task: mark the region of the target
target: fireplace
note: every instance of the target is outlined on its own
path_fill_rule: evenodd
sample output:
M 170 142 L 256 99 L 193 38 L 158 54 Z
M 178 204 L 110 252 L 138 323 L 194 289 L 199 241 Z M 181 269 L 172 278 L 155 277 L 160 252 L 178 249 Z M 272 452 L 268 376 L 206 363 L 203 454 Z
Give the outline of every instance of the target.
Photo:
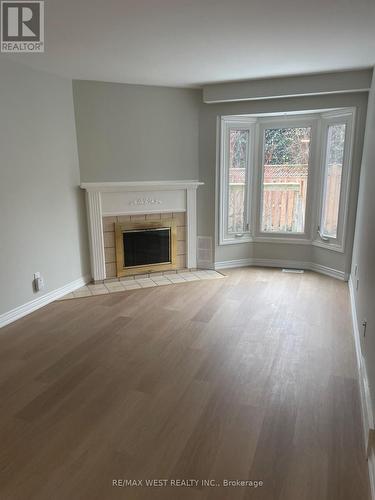
M 123 233 L 124 263 L 125 268 L 145 265 L 162 264 L 171 263 L 171 251 L 170 247 L 171 235 L 171 228 L 165 228 L 145 229 L 137 229 L 125 231 Z
M 116 264 L 118 277 L 134 274 L 162 271 L 177 269 L 176 249 L 177 229 L 175 219 L 163 219 L 165 220 L 156 221 L 116 223 L 115 227 L 116 237 Z
M 197 268 L 196 241 L 197 243 L 196 194 L 197 189 L 202 183 L 198 181 L 182 180 L 184 181 L 170 180 L 171 181 L 109 182 L 82 183 L 81 187 L 86 190 L 91 264 L 91 271 L 94 282 L 100 282 L 108 278 L 160 270 L 156 266 L 164 266 L 162 270 L 185 268 L 193 269 Z M 116 239 L 115 224 L 124 223 L 126 218 L 130 222 L 135 222 L 142 219 L 143 229 L 150 228 L 151 219 L 156 218 L 163 223 L 158 227 L 169 227 L 163 221 L 167 219 L 174 218 L 176 214 L 184 220 L 177 220 L 176 238 L 171 229 L 171 248 L 170 263 L 152 263 L 132 266 L 131 270 L 125 266 L 123 239 L 123 232 L 119 231 L 120 237 Z

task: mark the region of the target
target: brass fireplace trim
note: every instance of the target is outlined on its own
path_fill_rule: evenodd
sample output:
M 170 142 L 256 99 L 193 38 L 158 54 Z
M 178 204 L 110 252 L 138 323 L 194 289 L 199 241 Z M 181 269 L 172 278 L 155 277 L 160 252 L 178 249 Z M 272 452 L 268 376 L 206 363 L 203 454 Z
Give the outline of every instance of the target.
M 116 259 L 117 277 L 120 277 L 147 273 L 164 271 L 177 269 L 177 224 L 175 219 L 171 218 L 158 221 L 144 221 L 117 223 L 115 225 L 116 253 Z M 123 242 L 123 232 L 125 231 L 138 229 L 139 230 L 154 229 L 157 228 L 169 228 L 171 237 L 170 240 L 171 249 L 170 247 L 171 262 L 165 263 L 149 264 L 124 268 L 124 264 L 125 260 Z

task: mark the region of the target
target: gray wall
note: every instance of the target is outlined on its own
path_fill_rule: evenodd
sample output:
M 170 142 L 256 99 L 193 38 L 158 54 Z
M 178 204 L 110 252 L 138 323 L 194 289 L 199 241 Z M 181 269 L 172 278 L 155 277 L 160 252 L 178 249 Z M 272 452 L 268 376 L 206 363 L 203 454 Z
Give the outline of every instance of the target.
M 79 188 L 79 170 L 76 143 L 71 81 L 34 71 L 4 58 L 0 58 L 0 108 L 1 112 L 0 133 L 0 314 L 8 311 L 80 277 L 89 272 L 84 201 L 83 194 Z M 45 278 L 46 287 L 44 292 L 34 293 L 32 286 L 33 274 L 39 270 Z
M 356 280 L 359 279 L 358 291 L 354 291 L 358 321 L 359 332 L 363 333 L 362 321 L 367 320 L 366 336 L 361 338 L 362 350 L 365 360 L 369 382 L 371 397 L 373 404 L 373 411 L 375 411 L 375 284 L 375 158 L 375 79 L 371 89 L 367 117 L 365 141 L 364 145 L 359 197 L 352 267 L 352 279 L 356 290 Z M 357 275 L 354 274 L 357 265 Z
M 201 91 L 195 90 L 84 81 L 74 81 L 73 86 L 81 176 L 82 181 L 90 182 L 101 181 L 186 180 L 198 179 L 198 150 L 199 108 L 201 100 Z
M 367 104 L 367 93 L 356 93 L 211 104 L 203 104 L 200 90 L 179 89 L 83 81 L 74 81 L 73 87 L 81 176 L 85 182 L 118 181 L 198 179 L 206 183 L 198 191 L 198 234 L 212 237 L 215 242 L 215 261 L 237 260 L 250 257 L 311 262 L 349 273 L 350 265 L 364 127 Z M 319 109 L 318 108 L 354 106 L 358 109 L 350 200 L 346 255 L 311 246 L 261 243 L 217 246 L 215 235 L 215 219 L 217 139 L 217 120 L 221 115 Z
M 354 70 L 344 71 L 337 71 L 329 73 L 323 73 L 288 76 L 240 81 L 229 83 L 208 84 L 203 87 L 203 101 L 207 103 L 232 102 L 237 101 L 283 97 L 291 97 L 324 94 L 339 93 L 368 90 L 371 86 L 372 72 L 371 68 Z
M 248 101 L 213 104 L 202 104 L 200 116 L 200 139 L 199 143 L 200 163 L 199 180 L 206 184 L 198 189 L 198 235 L 214 237 L 215 245 L 215 261 L 219 262 L 253 257 L 257 258 L 291 260 L 305 262 L 312 262 L 332 268 L 339 271 L 349 272 L 350 267 L 356 210 L 360 168 L 367 103 L 367 92 L 304 97 Z M 215 191 L 217 150 L 218 118 L 223 115 L 228 115 L 322 109 L 348 106 L 355 106 L 357 110 L 355 144 L 353 155 L 353 165 L 349 206 L 349 216 L 345 255 L 324 249 L 310 246 L 267 243 L 248 243 L 225 245 L 219 246 L 215 237 Z

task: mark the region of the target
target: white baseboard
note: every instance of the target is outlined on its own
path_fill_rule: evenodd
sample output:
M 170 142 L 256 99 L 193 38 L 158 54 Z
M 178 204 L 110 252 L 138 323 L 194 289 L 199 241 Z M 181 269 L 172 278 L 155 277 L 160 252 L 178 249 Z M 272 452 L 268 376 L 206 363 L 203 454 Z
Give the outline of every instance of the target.
M 314 263 L 310 263 L 310 270 L 318 272 L 318 273 L 326 275 L 343 281 L 348 281 L 349 275 L 343 271 L 341 271 L 325 266 Z
M 332 268 L 309 262 L 269 259 L 247 258 L 246 259 L 242 259 L 218 262 L 215 263 L 215 269 L 221 269 L 241 267 L 254 266 L 264 267 L 287 268 L 310 270 L 326 275 L 342 280 L 347 281 L 348 277 L 343 271 L 339 271 Z
M 371 500 L 375 500 L 375 459 L 374 450 L 371 450 L 370 454 L 368 457 L 368 466 L 369 474 L 370 486 L 370 490 Z
M 353 333 L 355 345 L 357 364 L 360 393 L 362 421 L 364 433 L 365 449 L 368 450 L 369 434 L 369 430 L 374 428 L 374 421 L 372 407 L 372 403 L 369 388 L 366 365 L 362 352 L 360 338 L 360 333 L 358 325 L 358 320 L 354 295 L 355 294 L 352 280 L 350 276 L 349 281 L 349 287 L 351 308 L 353 327 Z M 368 458 L 368 463 L 371 492 L 371 498 L 375 500 L 375 457 L 372 449 L 370 451 L 370 455 Z
M 245 267 L 253 265 L 253 259 L 249 258 L 248 259 L 228 260 L 230 261 L 215 262 L 214 266 L 215 270 L 226 269 L 230 268 Z
M 91 278 L 90 276 L 84 276 L 46 294 L 0 315 L 0 328 L 1 328 L 21 318 L 46 305 L 79 288 L 90 282 Z
M 296 269 L 302 269 L 306 270 L 310 269 L 310 263 L 298 261 L 285 260 L 277 259 L 266 259 L 254 258 L 252 266 L 265 267 L 285 268 Z

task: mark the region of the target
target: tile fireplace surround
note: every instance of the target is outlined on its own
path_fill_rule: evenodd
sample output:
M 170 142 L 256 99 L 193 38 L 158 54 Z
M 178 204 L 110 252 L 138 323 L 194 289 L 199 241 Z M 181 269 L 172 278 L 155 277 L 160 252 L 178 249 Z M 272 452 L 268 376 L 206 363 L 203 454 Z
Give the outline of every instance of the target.
M 109 221 L 108 217 L 132 217 L 145 216 L 145 219 L 157 216 L 163 217 L 163 214 L 180 214 L 184 220 L 185 234 L 185 258 L 184 263 L 187 268 L 196 268 L 196 242 L 197 238 L 196 211 L 196 191 L 201 182 L 195 181 L 158 181 L 152 182 L 145 181 L 141 182 L 118 182 L 82 183 L 81 188 L 86 190 L 86 198 L 88 218 L 88 225 L 90 242 L 91 274 L 94 281 L 99 282 L 113 276 L 113 269 L 109 272 L 108 259 L 106 264 L 106 260 L 104 224 Z

